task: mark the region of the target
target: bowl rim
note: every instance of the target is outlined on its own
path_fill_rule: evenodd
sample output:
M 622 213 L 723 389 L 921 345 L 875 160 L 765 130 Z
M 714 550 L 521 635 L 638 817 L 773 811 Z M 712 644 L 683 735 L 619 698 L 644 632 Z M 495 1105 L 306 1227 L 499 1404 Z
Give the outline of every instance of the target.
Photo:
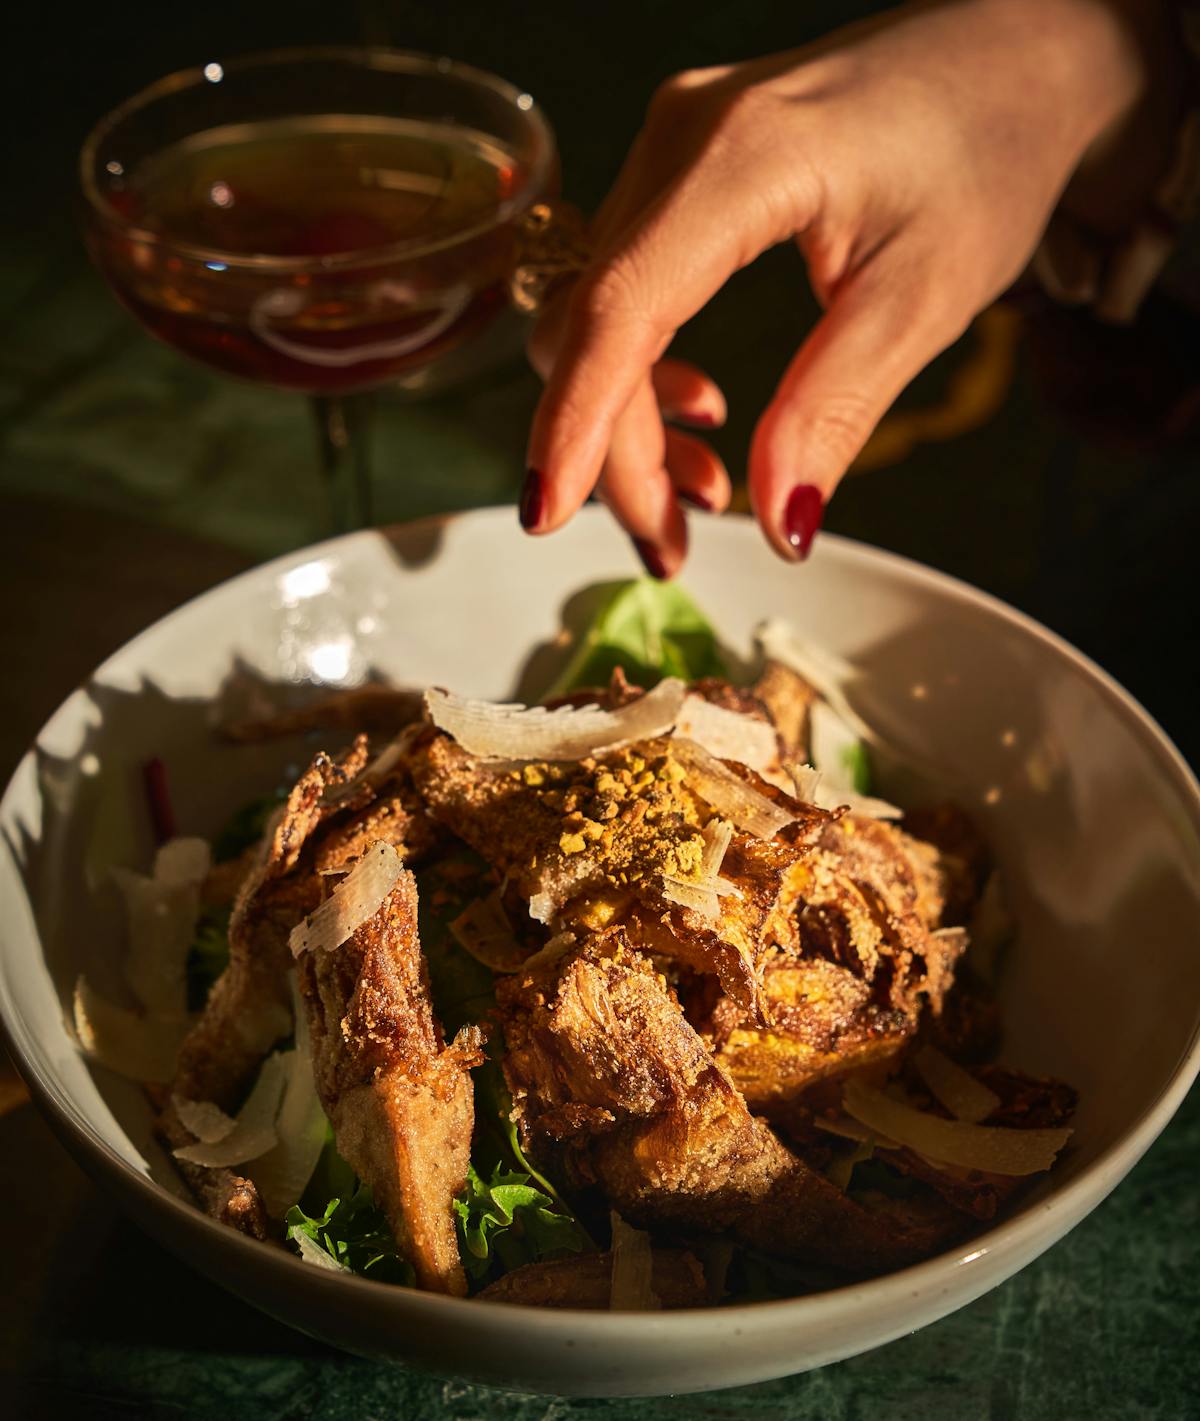
M 132 1186 L 149 1212 L 171 1214 L 183 1229 L 199 1229 L 218 1251 L 239 1256 L 285 1283 L 324 1290 L 331 1304 L 340 1296 L 383 1307 L 400 1317 L 430 1313 L 489 1330 L 532 1327 L 547 1343 L 587 1328 L 610 1342 L 632 1327 L 661 1341 L 696 1339 L 697 1330 L 723 1334 L 738 1321 L 771 1319 L 801 1327 L 809 1320 L 827 1325 L 851 1317 L 868 1303 L 881 1310 L 959 1289 L 972 1266 L 1015 1256 L 1020 1260 L 1006 1278 L 1058 1241 L 1119 1184 L 1170 1121 L 1200 1070 L 1200 1019 L 1162 1089 L 1141 1111 L 1135 1124 L 1097 1156 L 1080 1174 L 1036 1203 L 952 1248 L 894 1272 L 798 1297 L 645 1313 L 546 1308 L 516 1302 L 483 1309 L 472 1298 L 457 1298 L 314 1268 L 283 1248 L 269 1247 L 222 1224 L 127 1162 L 99 1133 L 38 1057 L 37 1047 L 15 1011 L 5 974 L 0 973 L 0 1036 L 37 1103 L 71 1153 Z M 896 553 L 837 534 L 823 532 L 821 541 L 841 559 L 893 570 L 1021 630 L 1079 668 L 1131 724 L 1177 781 L 1196 832 L 1200 838 L 1200 783 L 1171 739 L 1139 702 L 1093 660 L 1033 618 L 963 580 Z M 437 515 L 333 537 L 260 563 L 191 598 L 123 644 L 56 708 L 16 767 L 0 800 L 0 821 L 8 817 L 17 782 L 42 737 L 97 677 L 147 639 L 187 616 L 198 603 L 235 596 L 247 583 L 275 577 L 292 566 L 381 538 L 391 545 L 427 537 L 463 520 L 511 519 L 511 508 L 501 506 Z M 591 522 L 609 518 L 604 508 L 586 508 L 575 516 Z M 749 516 L 725 514 L 718 521 L 736 527 L 753 526 Z M 1000 1280 L 981 1278 L 972 1296 Z

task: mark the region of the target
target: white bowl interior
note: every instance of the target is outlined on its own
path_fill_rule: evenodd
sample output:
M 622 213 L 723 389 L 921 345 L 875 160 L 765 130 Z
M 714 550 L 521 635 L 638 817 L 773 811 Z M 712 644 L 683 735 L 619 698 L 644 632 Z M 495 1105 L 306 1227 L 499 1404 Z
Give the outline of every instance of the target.
M 949 793 L 977 815 L 996 851 L 1021 932 L 1003 976 L 1007 1061 L 1073 1082 L 1082 1098 L 1072 1150 L 1024 1199 L 1016 1215 L 965 1250 L 885 1280 L 758 1310 L 753 1345 L 709 1314 L 641 1320 L 479 1308 L 335 1278 L 340 1309 L 358 1325 L 360 1347 L 453 1368 L 455 1353 L 437 1341 L 445 1320 L 487 1334 L 471 1366 L 482 1379 L 550 1390 L 633 1393 L 735 1384 L 799 1370 L 889 1339 L 968 1300 L 1036 1255 L 1111 1190 L 1162 1127 L 1194 1076 L 1200 1007 L 1200 814 L 1195 783 L 1165 738 L 1127 696 L 1060 641 L 981 594 L 902 560 L 826 536 L 809 564 L 791 568 L 770 557 L 745 519 L 697 519 L 686 583 L 734 650 L 747 651 L 757 622 L 778 615 L 861 668 L 851 699 L 891 746 L 880 766 L 884 792 L 911 801 Z M 166 1206 L 159 1190 L 184 1192 L 150 1135 L 150 1111 L 139 1089 L 82 1060 L 63 1009 L 82 970 L 104 991 L 120 996 L 121 912 L 105 871 L 114 862 L 145 863 L 151 851 L 137 768 L 151 754 L 165 761 L 181 830 L 210 834 L 239 803 L 275 784 L 312 746 L 229 747 L 210 736 L 210 705 L 220 686 L 263 680 L 285 691 L 316 681 L 350 684 L 374 673 L 404 684 L 441 684 L 484 696 L 507 697 L 535 676 L 530 650 L 555 638 L 565 602 L 585 584 L 633 573 L 630 552 L 605 515 L 590 509 L 554 539 L 526 541 L 505 509 L 378 534 L 357 534 L 253 570 L 160 622 L 113 657 L 53 717 L 12 781 L 1 810 L 0 901 L 4 904 L 0 1007 L 20 1062 L 68 1143 L 171 1245 L 293 1323 L 346 1343 L 352 1334 L 330 1322 L 328 1282 L 237 1238 L 221 1239 L 195 1210 Z M 598 1343 L 621 1341 L 620 1368 Z

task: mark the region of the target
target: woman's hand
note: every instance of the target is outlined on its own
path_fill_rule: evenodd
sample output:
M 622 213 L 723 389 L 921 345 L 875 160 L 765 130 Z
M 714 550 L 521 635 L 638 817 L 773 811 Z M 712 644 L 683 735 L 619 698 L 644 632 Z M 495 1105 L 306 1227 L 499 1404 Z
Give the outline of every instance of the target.
M 532 430 L 521 518 L 529 532 L 550 532 L 567 522 L 596 485 L 654 575 L 670 576 L 686 556 L 686 528 L 679 499 L 722 510 L 730 498 L 729 480 L 717 456 L 700 439 L 664 425 L 664 419 L 711 427 L 724 419 L 724 399 L 714 383 L 693 367 L 663 358 L 676 332 L 731 276 L 775 243 L 796 240 L 825 313 L 791 362 L 755 430 L 748 467 L 752 505 L 770 542 L 784 558 L 804 558 L 837 483 L 895 397 L 1026 265 L 1064 188 L 1088 151 L 1122 125 L 1148 86 L 1136 0 L 961 0 L 901 9 L 793 54 L 679 75 L 656 92 L 643 129 L 593 227 L 594 259 L 575 286 L 538 323 L 531 354 L 548 381 Z

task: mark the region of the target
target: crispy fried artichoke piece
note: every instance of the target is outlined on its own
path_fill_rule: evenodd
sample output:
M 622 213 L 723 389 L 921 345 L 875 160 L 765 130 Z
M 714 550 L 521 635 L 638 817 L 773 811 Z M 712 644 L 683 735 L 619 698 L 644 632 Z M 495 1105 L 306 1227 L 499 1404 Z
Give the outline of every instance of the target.
M 291 1030 L 290 955 L 287 943 L 292 928 L 321 903 L 325 873 L 351 865 L 373 843 L 386 840 L 411 860 L 426 853 L 437 833 L 404 778 L 394 779 L 376 789 L 354 783 L 367 762 L 367 738 L 361 737 L 339 762 L 319 753 L 291 792 L 280 819 L 235 898 L 229 932 L 230 964 L 213 988 L 201 1018 L 182 1044 L 173 1092 L 188 1099 L 211 1100 L 226 1110 L 235 1105 L 266 1051 Z
M 953 981 L 954 966 L 966 943 L 961 931 L 934 928 L 942 911 L 936 851 L 891 825 L 857 815 L 848 815 L 821 828 L 816 849 L 798 867 L 794 942 L 764 967 L 761 998 L 768 1021 L 764 1026 L 748 1016 L 719 1032 L 701 1020 L 718 1049 L 718 1057 L 753 1108 L 773 1116 L 787 1113 L 801 1093 L 821 1079 L 895 1056 L 913 1035 L 926 1005 L 936 1016 Z
M 824 956 L 874 984 L 876 1000 L 915 1019 L 925 1003 L 936 1016 L 953 981 L 954 965 L 967 944 L 960 929 L 938 929 L 943 903 L 937 888 L 936 852 L 890 824 L 856 815 L 850 815 L 825 826 L 807 866 L 811 879 L 803 888 L 799 925 L 802 953 Z
M 896 916 L 918 915 L 924 927 L 932 930 L 942 926 L 945 902 L 938 850 L 889 822 L 851 813 L 825 825 L 819 836 L 819 846 L 837 855 L 846 874 L 858 883 L 870 884 Z
M 578 1254 L 567 1258 L 525 1264 L 495 1281 L 476 1295 L 479 1300 L 560 1308 L 609 1309 L 613 1258 L 611 1252 Z M 654 1248 L 651 1288 L 664 1309 L 704 1306 L 710 1301 L 704 1271 L 698 1259 L 690 1251 L 674 1248 Z
M 359 774 L 367 760 L 366 738 L 360 738 L 339 764 L 320 753 L 292 790 L 274 831 L 265 840 L 257 862 L 237 892 L 230 924 L 230 963 L 210 993 L 204 1012 L 181 1046 L 170 1098 L 157 1123 L 157 1132 L 173 1150 L 193 1142 L 172 1104 L 174 1097 L 214 1103 L 232 1112 L 264 1054 L 293 1028 L 287 941 L 291 928 L 320 902 L 320 881 L 314 874 L 291 874 L 309 837 L 321 822 L 324 796 L 331 787 L 342 787 Z M 203 1208 L 218 1219 L 255 1236 L 265 1237 L 265 1211 L 254 1184 L 226 1170 L 181 1164 L 181 1172 Z
M 823 959 L 790 961 L 765 971 L 762 994 L 772 1023 L 768 1029 L 740 1023 L 716 1042 L 718 1059 L 754 1111 L 771 1117 L 788 1109 L 796 1097 L 819 1079 L 896 1057 L 908 1043 L 914 1026 L 906 1014 L 872 1002 L 870 985 L 848 970 Z
M 339 763 L 320 753 L 291 791 L 279 821 L 265 843 L 258 863 L 242 884 L 235 900 L 229 928 L 230 964 L 212 989 L 200 1020 L 182 1044 L 172 1092 L 189 1100 L 213 1101 L 224 1109 L 232 1109 L 264 1054 L 293 1028 L 287 939 L 292 927 L 320 903 L 321 882 L 313 872 L 294 872 L 307 842 L 329 812 L 325 802 L 328 791 L 344 786 L 358 775 L 367 761 L 367 742 L 362 736 Z
M 785 759 L 803 762 L 808 760 L 808 721 L 810 709 L 817 696 L 812 686 L 794 670 L 780 663 L 768 659 L 758 680 L 752 688 L 752 693 L 764 706 L 781 740 Z
M 422 1288 L 463 1296 L 467 1287 L 457 1248 L 453 1201 L 466 1182 L 473 1124 L 473 1098 L 470 1068 L 482 1059 L 480 1029 L 467 1028 L 447 1047 L 432 1010 L 426 965 L 418 940 L 416 882 L 405 871 L 377 914 L 336 950 L 305 953 L 296 968 L 310 1023 L 317 1091 L 332 1122 L 338 1150 L 370 1188 L 387 1218 L 402 1254 L 412 1263 Z
M 884 1208 L 868 1209 L 847 1197 L 788 1150 L 764 1121 L 755 1118 L 651 967 L 618 930 L 585 943 L 544 974 L 516 974 L 501 981 L 498 991 L 508 1049 L 505 1066 L 523 1142 L 535 1157 L 560 1166 L 578 1183 L 599 1182 L 613 1207 L 636 1224 L 722 1232 L 784 1256 L 864 1273 L 899 1266 L 925 1255 L 944 1238 L 945 1223 Z
M 663 874 L 685 877 L 698 870 L 703 847 L 701 831 L 713 813 L 691 788 L 666 739 L 643 741 L 579 764 L 498 766 L 465 753 L 451 738 L 434 733 L 417 745 L 410 763 L 416 785 L 432 813 L 479 852 L 530 903 L 532 915 L 556 929 L 598 931 L 620 921 L 645 949 L 719 976 L 728 994 L 756 1016 L 759 958 L 773 943 L 793 944 L 796 930 L 791 910 L 799 882 L 798 866 L 811 851 L 810 839 L 835 816 L 795 801 L 744 768 L 740 771 L 758 792 L 785 805 L 797 820 L 771 843 L 736 834 L 720 872 L 739 891 L 721 898 L 719 917 L 710 920 L 665 898 Z
M 202 1015 L 182 1045 L 171 1095 L 213 1103 L 233 1112 L 266 1052 L 292 1030 L 291 955 L 287 944 L 291 929 L 319 904 L 324 889 L 320 871 L 350 865 L 369 844 L 384 838 L 409 858 L 428 849 L 436 832 L 402 777 L 375 789 L 354 785 L 367 760 L 367 740 L 362 736 L 339 762 L 319 753 L 291 792 L 280 817 L 238 889 L 230 922 L 230 964 L 213 988 Z M 230 1172 L 191 1166 L 182 1171 L 204 1207 L 249 1232 L 259 1232 L 262 1206 L 226 1209 L 221 1179 Z M 192 1142 L 169 1100 L 158 1123 L 159 1132 L 173 1149 Z M 240 1181 L 232 1198 L 257 1197 L 252 1182 Z
M 258 1239 L 266 1239 L 268 1234 L 267 1214 L 258 1190 L 253 1182 L 229 1168 L 206 1167 L 176 1159 L 175 1165 L 204 1211 L 219 1222 Z M 174 1149 L 193 1144 L 195 1139 L 179 1120 L 173 1108 L 169 1106 L 157 1123 L 157 1132 L 168 1147 Z
M 938 892 L 945 902 L 940 921 L 945 925 L 966 924 L 980 896 L 990 865 L 988 848 L 977 827 L 964 810 L 951 802 L 906 813 L 901 825 L 908 835 L 932 847 L 937 855 Z

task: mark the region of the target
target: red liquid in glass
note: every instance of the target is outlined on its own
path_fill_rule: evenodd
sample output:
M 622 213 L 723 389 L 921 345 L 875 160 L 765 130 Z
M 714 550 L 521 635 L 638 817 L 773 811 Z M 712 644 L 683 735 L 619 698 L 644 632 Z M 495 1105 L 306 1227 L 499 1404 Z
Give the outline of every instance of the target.
M 102 225 L 91 232 L 95 255 L 120 297 L 149 330 L 174 347 L 226 373 L 314 394 L 368 388 L 437 359 L 474 335 L 504 306 L 514 241 L 511 225 L 496 224 L 497 208 L 521 189 L 526 178 L 511 154 L 483 136 L 457 126 L 362 116 L 323 115 L 232 126 L 196 135 L 138 166 L 110 196 L 127 221 L 160 241 Z M 413 256 L 390 250 L 409 243 Z

